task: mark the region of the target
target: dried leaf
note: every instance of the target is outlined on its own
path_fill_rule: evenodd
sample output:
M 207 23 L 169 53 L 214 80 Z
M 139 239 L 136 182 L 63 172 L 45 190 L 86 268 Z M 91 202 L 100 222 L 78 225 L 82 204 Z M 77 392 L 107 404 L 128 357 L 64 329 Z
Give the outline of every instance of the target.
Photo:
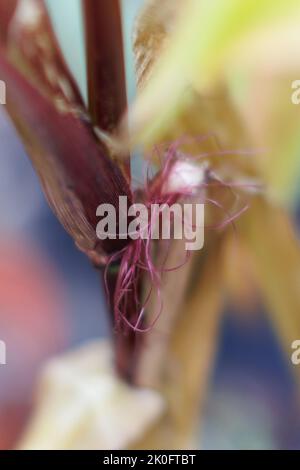
M 0 74 L 8 85 L 7 100 L 7 108 L 15 123 L 26 145 L 29 154 L 41 180 L 42 185 L 52 208 L 61 222 L 74 239 L 79 248 L 87 253 L 95 263 L 99 263 L 104 250 L 109 252 L 117 248 L 107 239 L 101 248 L 96 235 L 96 208 L 103 202 L 112 204 L 116 206 L 119 195 L 126 195 L 130 198 L 130 192 L 126 182 L 120 171 L 107 155 L 104 147 L 97 142 L 89 125 L 84 121 L 82 116 L 78 116 L 72 112 L 62 112 L 26 80 L 7 60 L 1 51 L 0 58 Z
M 43 0 L 19 0 L 14 15 L 10 18 L 9 29 L 5 50 L 8 58 L 26 77 L 40 92 L 51 100 L 53 100 L 60 109 L 79 108 L 83 113 L 82 100 L 78 88 L 66 65 L 51 25 Z
M 171 331 L 163 331 L 157 333 L 161 341 L 167 341 L 165 357 L 161 362 L 161 367 L 163 371 L 159 389 L 165 398 L 167 407 L 165 415 L 144 437 L 137 442 L 134 448 L 175 449 L 190 448 L 195 445 L 193 439 L 195 428 L 199 423 L 199 416 L 207 391 L 217 342 L 219 322 L 222 309 L 222 288 L 219 265 L 220 259 L 220 252 L 216 240 L 211 240 L 204 251 L 200 251 L 195 260 L 190 278 L 190 283 L 186 291 L 184 302 L 178 304 L 178 314 Z
M 133 37 L 133 48 L 135 56 L 135 62 L 138 88 L 143 88 L 150 78 L 154 65 L 165 49 L 176 18 L 180 11 L 180 0 L 175 0 L 171 1 L 167 0 L 147 0 L 136 20 Z

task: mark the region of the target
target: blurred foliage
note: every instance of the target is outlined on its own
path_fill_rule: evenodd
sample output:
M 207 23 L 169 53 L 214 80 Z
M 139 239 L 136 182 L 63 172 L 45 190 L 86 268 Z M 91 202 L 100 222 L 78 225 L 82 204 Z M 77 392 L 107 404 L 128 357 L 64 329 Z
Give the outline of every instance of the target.
M 154 143 L 168 139 L 177 139 L 184 135 L 207 136 L 205 143 L 195 144 L 194 153 L 208 155 L 204 161 L 225 180 L 256 181 L 260 190 L 249 196 L 250 208 L 237 222 L 238 236 L 232 235 L 229 229 L 226 237 L 215 237 L 214 244 L 222 253 L 217 261 L 223 272 L 224 284 L 232 302 L 238 302 L 240 309 L 248 309 L 259 292 L 288 354 L 293 339 L 300 336 L 300 248 L 294 225 L 288 213 L 290 205 L 295 203 L 300 173 L 299 136 L 300 117 L 299 108 L 291 103 L 291 85 L 300 73 L 300 62 L 294 45 L 299 43 L 298 27 L 300 16 L 300 4 L 296 1 L 250 1 L 227 0 L 173 2 L 149 0 L 137 22 L 134 45 L 140 92 L 129 114 L 132 133 L 132 144 L 139 143 L 148 148 Z M 217 153 L 223 150 L 233 154 L 215 158 Z M 242 150 L 253 151 L 253 156 L 242 157 Z
M 297 107 L 291 103 L 291 84 L 297 77 L 300 67 L 299 59 L 296 53 L 299 42 L 298 27 L 300 15 L 299 1 L 255 1 L 221 0 L 205 1 L 189 0 L 185 2 L 164 0 L 160 3 L 150 0 L 146 6 L 137 24 L 135 43 L 138 77 L 143 89 L 130 112 L 133 141 L 149 146 L 173 132 L 174 135 L 188 132 L 192 135 L 213 132 L 227 149 L 235 149 L 242 143 L 259 154 L 255 161 L 256 171 L 269 188 L 271 197 L 290 202 L 297 190 L 297 179 L 300 174 L 299 155 L 299 132 L 300 120 Z

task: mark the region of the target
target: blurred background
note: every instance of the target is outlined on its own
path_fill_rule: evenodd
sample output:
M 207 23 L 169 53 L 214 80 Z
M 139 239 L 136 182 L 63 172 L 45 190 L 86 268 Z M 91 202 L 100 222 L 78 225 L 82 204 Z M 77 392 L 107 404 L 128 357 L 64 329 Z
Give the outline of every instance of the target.
M 5 112 L 5 108 L 1 106 L 0 113 L 0 337 L 7 344 L 7 366 L 0 366 L 0 448 L 5 449 L 14 445 L 28 416 L 34 395 L 34 386 L 40 370 L 46 359 L 60 352 L 82 343 L 90 338 L 107 336 L 109 332 L 105 302 L 99 274 L 92 268 L 84 255 L 79 252 L 51 212 L 43 196 L 37 177 Z M 205 406 L 205 415 L 201 438 L 205 449 L 300 449 L 300 414 L 299 399 L 289 359 L 282 351 L 265 311 L 259 307 L 250 314 L 227 310 L 222 321 L 218 351 Z M 134 95 L 134 85 L 132 61 L 130 53 L 130 31 L 137 8 L 143 2 L 130 0 L 124 9 L 124 29 L 127 47 L 128 90 L 130 101 Z M 72 25 L 76 28 L 77 21 L 68 21 L 68 33 L 73 37 Z M 294 203 L 294 217 L 299 219 L 299 200 Z M 64 0 L 61 4 L 60 15 L 68 3 Z M 50 7 L 55 7 L 55 0 L 49 1 Z M 71 59 L 73 65 L 79 61 Z M 81 80 L 84 88 L 84 76 Z

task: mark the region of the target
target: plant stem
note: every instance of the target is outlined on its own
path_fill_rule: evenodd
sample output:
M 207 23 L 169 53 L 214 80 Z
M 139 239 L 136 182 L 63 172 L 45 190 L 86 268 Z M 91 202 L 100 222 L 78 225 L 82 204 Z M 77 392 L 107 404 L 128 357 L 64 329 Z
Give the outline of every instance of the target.
M 101 2 L 92 0 L 83 0 L 83 7 L 85 22 L 86 45 L 88 77 L 88 105 L 90 114 L 94 124 L 104 131 L 109 132 L 113 132 L 126 108 L 127 104 L 125 72 L 123 42 L 120 5 L 118 0 L 113 0 Z

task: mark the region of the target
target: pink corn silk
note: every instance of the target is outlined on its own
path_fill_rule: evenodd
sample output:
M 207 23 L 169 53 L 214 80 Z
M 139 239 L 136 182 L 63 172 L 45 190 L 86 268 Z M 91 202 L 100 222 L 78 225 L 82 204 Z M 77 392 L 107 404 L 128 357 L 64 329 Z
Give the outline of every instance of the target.
M 182 202 L 192 196 L 195 200 L 195 193 L 200 196 L 198 202 L 212 205 L 225 212 L 225 219 L 213 226 L 207 226 L 205 228 L 222 229 L 229 224 L 234 225 L 234 221 L 248 209 L 247 203 L 233 213 L 225 209 L 221 203 L 214 199 L 206 197 L 203 199 L 200 194 L 210 186 L 221 187 L 232 191 L 234 196 L 238 198 L 231 187 L 244 187 L 235 183 L 224 183 L 219 179 L 217 180 L 207 171 L 204 181 L 196 187 L 183 187 L 177 192 L 165 192 L 165 187 L 175 165 L 182 156 L 178 157 L 177 144 L 173 144 L 168 149 L 160 172 L 151 180 L 147 179 L 144 190 L 138 189 L 133 195 L 133 202 L 143 202 L 148 209 L 148 216 L 147 239 L 142 239 L 132 240 L 123 248 L 109 257 L 105 273 L 105 280 L 111 267 L 117 262 L 119 266 L 115 282 L 114 296 L 111 300 L 113 305 L 115 326 L 120 332 L 127 333 L 131 330 L 137 333 L 145 333 L 153 328 L 160 315 L 162 308 L 161 304 L 158 312 L 154 315 L 154 319 L 151 324 L 147 324 L 146 317 L 146 311 L 151 295 L 156 295 L 161 299 L 161 277 L 163 272 L 180 269 L 189 259 L 189 253 L 180 265 L 166 268 L 168 257 L 168 250 L 162 266 L 157 266 L 153 258 L 153 242 L 151 238 L 152 225 L 151 214 L 151 205 L 156 204 L 162 205 L 166 204 L 171 205 L 176 202 Z M 139 294 L 139 282 L 144 273 L 150 278 L 150 291 L 146 296 L 144 301 L 141 305 Z M 129 297 L 133 298 L 134 308 L 128 309 Z

